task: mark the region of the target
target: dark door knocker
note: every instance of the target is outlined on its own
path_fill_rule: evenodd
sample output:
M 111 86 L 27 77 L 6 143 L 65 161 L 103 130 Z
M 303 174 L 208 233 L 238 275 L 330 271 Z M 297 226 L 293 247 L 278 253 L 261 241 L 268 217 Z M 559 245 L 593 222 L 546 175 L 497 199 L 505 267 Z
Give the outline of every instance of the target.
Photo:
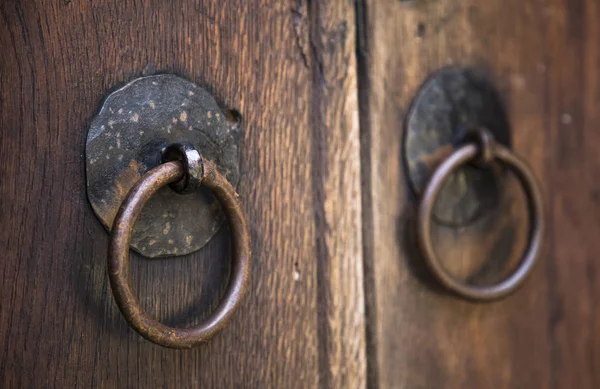
M 521 285 L 533 267 L 539 255 L 544 228 L 542 195 L 532 172 L 525 162 L 505 147 L 496 143 L 491 134 L 486 130 L 480 129 L 473 132 L 472 142 L 468 142 L 457 149 L 438 166 L 429 181 L 421 198 L 418 210 L 417 227 L 418 242 L 423 256 L 429 268 L 442 285 L 451 291 L 465 298 L 475 300 L 489 300 L 501 298 L 509 294 Z M 524 189 L 530 213 L 531 226 L 528 246 L 517 268 L 508 277 L 496 284 L 488 286 L 482 286 L 470 285 L 458 280 L 449 273 L 440 261 L 434 248 L 431 233 L 431 227 L 434 205 L 446 179 L 457 169 L 466 164 L 472 162 L 488 165 L 496 161 L 502 163 L 511 169 L 516 175 Z
M 419 199 L 416 227 L 417 242 L 423 259 L 436 280 L 449 291 L 463 298 L 480 301 L 487 301 L 502 298 L 514 291 L 522 284 L 532 269 L 540 253 L 544 230 L 543 204 L 541 191 L 531 170 L 525 162 L 510 151 L 508 146 L 510 142 L 508 121 L 499 97 L 492 84 L 480 73 L 471 69 L 459 68 L 445 68 L 435 74 L 426 81 L 415 98 L 407 116 L 404 143 L 404 156 L 409 183 Z M 432 221 L 453 228 L 465 226 L 479 217 L 483 211 L 492 209 L 499 191 L 497 177 L 492 173 L 491 164 L 498 162 L 510 169 L 515 174 L 524 190 L 529 212 L 529 240 L 526 250 L 515 270 L 501 281 L 491 285 L 474 285 L 460 280 L 451 274 L 442 263 L 434 247 L 432 236 Z
M 236 192 L 226 179 L 218 173 L 213 163 L 203 159 L 196 149 L 182 145 L 172 145 L 164 152 L 164 163 L 146 173 L 132 188 L 119 209 L 112 229 L 108 260 L 109 277 L 113 293 L 121 312 L 129 324 L 145 338 L 162 346 L 176 348 L 190 348 L 208 340 L 226 325 L 240 304 L 248 283 L 250 268 L 250 238 L 248 225 Z M 133 290 L 129 272 L 129 249 L 133 227 L 143 207 L 154 193 L 169 184 L 177 192 L 183 194 L 193 192 L 201 186 L 207 187 L 214 193 L 221 205 L 229 221 L 232 235 L 232 263 L 231 278 L 222 301 L 214 313 L 199 326 L 188 329 L 176 329 L 164 325 L 149 316 L 143 311 Z
M 88 197 L 96 213 L 110 233 L 108 257 L 108 270 L 111 287 L 119 309 L 130 326 L 145 338 L 161 346 L 172 348 L 193 348 L 207 341 L 225 327 L 241 304 L 249 280 L 251 253 L 249 226 L 234 186 L 239 178 L 239 127 L 234 123 L 230 123 L 208 92 L 188 81 L 172 75 L 158 75 L 137 79 L 108 96 L 100 113 L 92 122 L 86 147 Z M 226 217 L 232 236 L 232 257 L 230 279 L 222 300 L 214 312 L 198 326 L 184 329 L 168 327 L 148 315 L 141 307 L 131 284 L 129 252 L 130 247 L 149 258 L 186 254 L 197 250 L 209 241 Z

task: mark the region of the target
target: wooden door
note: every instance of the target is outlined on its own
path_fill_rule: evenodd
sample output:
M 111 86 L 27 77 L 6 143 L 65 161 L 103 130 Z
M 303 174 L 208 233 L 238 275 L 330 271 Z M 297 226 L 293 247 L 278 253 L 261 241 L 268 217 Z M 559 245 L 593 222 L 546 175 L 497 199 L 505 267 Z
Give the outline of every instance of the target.
M 596 388 L 600 386 L 596 274 L 598 189 L 594 178 L 600 164 L 597 155 L 598 54 L 600 6 L 593 0 L 441 0 L 217 1 L 3 0 L 0 4 L 0 388 L 13 388 Z M 211 91 L 220 105 L 237 110 L 242 116 L 241 178 L 238 190 L 251 227 L 253 259 L 249 292 L 230 325 L 206 345 L 186 352 L 162 348 L 143 339 L 125 323 L 113 299 L 106 272 L 107 235 L 88 204 L 85 187 L 85 138 L 91 121 L 107 93 L 137 77 L 156 73 L 176 73 Z M 477 305 L 443 293 L 422 269 L 411 232 L 416 200 L 409 192 L 402 165 L 402 124 L 413 96 L 429 74 L 450 63 L 483 69 L 501 91 L 512 126 L 513 149 L 527 160 L 544 187 L 547 235 L 541 260 L 524 287 L 503 301 Z M 225 226 L 204 249 L 184 257 L 152 261 L 132 255 L 133 282 L 144 309 L 168 325 L 190 326 L 200 322 L 218 302 L 229 276 L 229 230 Z M 473 269 L 473 255 L 517 257 L 526 237 L 526 216 L 518 186 L 511 184 L 500 214 L 460 230 L 440 228 L 435 237 L 454 269 Z M 498 254 L 494 242 L 509 242 L 511 249 Z
M 342 387 L 366 385 L 360 194 L 360 163 L 354 11 L 351 2 L 306 6 L 277 1 L 100 1 L 61 1 L 3 2 L 1 6 L 2 88 L 1 136 L 2 266 L 0 329 L 0 386 L 10 388 L 77 387 L 134 388 L 169 387 L 243 388 Z M 161 348 L 141 338 L 121 317 L 108 286 L 106 263 L 108 237 L 86 199 L 84 152 L 87 129 L 107 93 L 143 73 L 177 73 L 207 88 L 222 105 L 238 110 L 242 117 L 243 135 L 239 192 L 250 223 L 254 254 L 251 283 L 243 305 L 228 329 L 204 347 L 184 352 Z M 204 250 L 183 258 L 153 261 L 134 256 L 132 263 L 133 282 L 144 308 L 169 325 L 190 326 L 199 322 L 217 302 L 228 278 L 229 234 L 224 227 Z
M 363 230 L 367 318 L 368 373 L 370 383 L 380 388 L 600 388 L 600 337 L 597 305 L 600 269 L 595 258 L 600 230 L 597 176 L 600 165 L 597 109 L 600 67 L 598 53 L 600 34 L 597 24 L 600 5 L 594 0 L 425 1 L 373 1 L 363 2 L 359 20 L 359 60 L 361 120 L 363 163 L 363 216 Z M 401 123 L 416 91 L 430 73 L 448 65 L 474 67 L 488 74 L 500 91 L 510 119 L 513 150 L 525 158 L 541 182 L 545 198 L 547 234 L 539 263 L 522 289 L 502 301 L 488 304 L 475 304 L 435 292 L 429 274 L 421 269 L 411 232 L 414 222 L 415 201 L 406 189 L 406 177 L 401 164 Z M 489 262 L 518 258 L 526 238 L 527 210 L 523 207 L 521 190 L 509 179 L 505 198 L 496 212 L 489 212 L 476 223 L 461 229 L 438 227 L 436 244 L 449 266 L 466 276 L 469 270 L 476 270 L 474 259 L 487 256 Z

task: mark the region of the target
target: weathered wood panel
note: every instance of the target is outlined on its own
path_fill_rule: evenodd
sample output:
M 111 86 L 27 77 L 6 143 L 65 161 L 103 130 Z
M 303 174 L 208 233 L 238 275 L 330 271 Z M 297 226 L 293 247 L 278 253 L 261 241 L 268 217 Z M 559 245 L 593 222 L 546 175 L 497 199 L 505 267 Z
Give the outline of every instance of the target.
M 365 258 L 368 321 L 369 379 L 373 388 L 596 388 L 600 384 L 598 322 L 598 270 L 594 256 L 598 249 L 598 190 L 595 178 L 600 165 L 596 150 L 598 146 L 598 46 L 600 37 L 597 25 L 600 9 L 594 0 L 560 0 L 458 1 L 452 0 L 364 1 L 359 4 L 359 70 L 365 77 L 360 83 L 363 180 L 369 191 L 363 195 Z M 469 65 L 485 71 L 498 86 L 510 115 L 513 149 L 527 160 L 542 183 L 545 192 L 548 232 L 541 260 L 526 285 L 510 298 L 489 304 L 467 303 L 440 292 L 422 267 L 411 231 L 416 202 L 409 193 L 401 161 L 402 124 L 411 101 L 423 81 L 432 72 L 446 65 Z M 493 261 L 516 259 L 524 243 L 526 214 L 518 187 L 506 177 L 506 195 L 498 211 L 492 212 L 474 225 L 460 230 L 438 227 L 437 244 L 449 267 L 463 277 L 476 272 L 483 262 L 477 256 L 488 256 Z
M 357 105 L 354 4 L 350 1 L 327 4 L 269 1 L 19 1 L 10 0 L 0 3 L 0 226 L 0 387 L 106 387 L 333 388 L 364 387 L 366 378 L 364 343 L 359 140 Z M 241 309 L 229 327 L 204 347 L 186 352 L 163 349 L 140 338 L 121 318 L 108 286 L 105 266 L 108 237 L 91 210 L 85 194 L 84 147 L 87 128 L 107 92 L 138 76 L 156 72 L 171 72 L 184 76 L 210 90 L 220 104 L 238 110 L 242 117 L 242 178 L 238 189 L 251 224 L 254 258 L 249 292 Z M 134 283 L 144 307 L 169 325 L 193 325 L 206 316 L 221 295 L 228 273 L 228 231 L 225 227 L 205 249 L 188 257 L 149 261 L 133 256 Z

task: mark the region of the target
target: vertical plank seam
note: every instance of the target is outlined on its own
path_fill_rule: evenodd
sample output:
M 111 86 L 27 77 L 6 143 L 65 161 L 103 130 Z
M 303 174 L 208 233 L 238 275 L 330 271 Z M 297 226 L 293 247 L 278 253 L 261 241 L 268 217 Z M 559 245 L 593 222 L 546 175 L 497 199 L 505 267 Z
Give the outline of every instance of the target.
M 369 95 L 370 87 L 368 53 L 369 55 L 368 34 L 367 0 L 355 0 L 356 36 L 357 85 L 359 117 L 360 154 L 362 226 L 363 246 L 363 276 L 365 327 L 367 383 L 367 389 L 379 388 L 379 366 L 377 344 L 377 320 L 376 309 L 377 305 L 375 289 L 374 255 L 373 251 L 374 243 L 373 233 L 374 229 L 372 198 L 372 180 L 370 167 L 372 159 L 371 150 L 372 144 L 370 122 Z

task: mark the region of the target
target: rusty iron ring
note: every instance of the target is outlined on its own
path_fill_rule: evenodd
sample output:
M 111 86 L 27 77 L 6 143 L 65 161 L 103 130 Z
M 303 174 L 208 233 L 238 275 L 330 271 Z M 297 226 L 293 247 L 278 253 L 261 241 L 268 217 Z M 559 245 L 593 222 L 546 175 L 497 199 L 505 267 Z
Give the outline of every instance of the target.
M 119 209 L 112 228 L 108 257 L 109 276 L 112 290 L 119 308 L 129 325 L 145 338 L 159 345 L 170 348 L 192 348 L 206 342 L 226 326 L 240 305 L 247 288 L 250 270 L 251 250 L 248 224 L 235 190 L 223 176 L 218 173 L 213 163 L 203 158 L 203 164 L 201 184 L 211 190 L 220 203 L 224 212 L 228 219 L 232 235 L 232 260 L 230 280 L 222 300 L 216 310 L 201 324 L 193 328 L 181 329 L 168 327 L 154 319 L 144 312 L 133 290 L 130 275 L 130 265 L 129 250 L 132 230 L 144 206 L 151 196 L 161 188 L 184 178 L 186 174 L 182 162 L 166 162 L 146 173 L 130 191 Z
M 418 209 L 417 232 L 419 246 L 426 263 L 438 281 L 447 289 L 458 296 L 475 301 L 488 301 L 498 299 L 506 296 L 517 289 L 523 282 L 532 269 L 539 255 L 544 231 L 543 203 L 540 189 L 532 172 L 526 163 L 505 147 L 486 138 L 481 138 L 485 140 L 484 146 L 487 150 L 481 150 L 481 142 L 469 143 L 459 148 L 443 161 L 433 174 L 424 192 Z M 431 226 L 433 207 L 444 182 L 450 174 L 465 163 L 481 161 L 482 155 L 486 158 L 500 161 L 511 169 L 516 175 L 524 189 L 530 212 L 530 223 L 529 244 L 517 269 L 505 279 L 494 285 L 484 286 L 470 285 L 460 281 L 450 274 L 440 261 L 433 246 L 431 231 Z

